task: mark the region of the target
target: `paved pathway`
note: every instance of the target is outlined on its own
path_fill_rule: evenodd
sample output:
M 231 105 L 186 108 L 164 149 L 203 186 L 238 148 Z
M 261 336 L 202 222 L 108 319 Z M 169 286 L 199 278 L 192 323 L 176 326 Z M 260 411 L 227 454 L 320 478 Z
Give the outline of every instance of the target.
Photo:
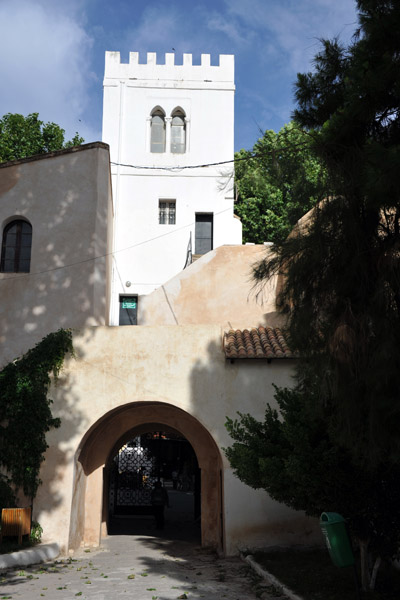
M 203 598 L 207 600 L 255 600 L 260 596 L 267 600 L 273 600 L 272 588 L 257 576 L 248 565 L 238 558 L 219 559 L 216 554 L 200 548 L 200 522 L 193 522 L 193 497 L 191 493 L 180 492 L 169 489 L 171 508 L 166 509 L 166 527 L 161 533 L 156 531 L 153 517 L 115 517 L 110 525 L 111 535 L 104 540 L 100 549 L 88 551 L 81 550 L 69 558 L 28 567 L 14 568 L 0 574 L 0 599 L 49 600 L 115 600 L 127 598 L 135 600 L 173 600 L 180 599 L 196 600 Z
M 204 598 L 208 600 L 256 600 L 256 594 L 268 589 L 264 582 L 259 588 L 248 566 L 238 558 L 221 559 L 188 541 L 172 541 L 168 539 L 141 535 L 116 535 L 105 538 L 102 548 L 88 552 L 81 551 L 70 558 L 34 566 L 11 570 L 0 574 L 0 600 L 22 598 L 26 600 L 64 600 L 83 599 L 110 600 L 128 598 L 139 600 L 174 600 L 179 598 L 193 600 Z M 264 591 L 263 598 L 274 598 Z
M 75 598 L 105 600 L 124 598 L 134 598 L 138 600 L 170 600 L 179 598 L 217 600 L 225 598 L 232 600 L 255 600 L 254 577 L 244 563 L 238 558 L 221 559 L 186 541 L 173 541 L 157 537 L 134 535 L 117 535 L 106 538 L 101 549 L 89 552 L 81 552 L 72 558 L 35 566 L 11 570 L 0 575 L 0 598 L 48 599 L 71 600 Z

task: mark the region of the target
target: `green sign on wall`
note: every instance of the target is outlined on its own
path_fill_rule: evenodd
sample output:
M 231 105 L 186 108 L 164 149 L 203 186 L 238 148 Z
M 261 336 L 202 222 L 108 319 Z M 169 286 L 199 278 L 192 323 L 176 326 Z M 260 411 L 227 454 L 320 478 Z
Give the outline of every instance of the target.
M 137 305 L 137 300 L 133 298 L 129 297 L 123 297 L 121 298 L 122 302 L 122 308 L 125 309 L 136 309 Z

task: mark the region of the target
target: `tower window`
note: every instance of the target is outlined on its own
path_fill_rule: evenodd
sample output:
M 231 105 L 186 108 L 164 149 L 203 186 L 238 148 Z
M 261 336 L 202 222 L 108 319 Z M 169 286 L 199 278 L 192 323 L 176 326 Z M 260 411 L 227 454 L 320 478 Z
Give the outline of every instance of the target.
M 195 254 L 203 255 L 213 249 L 213 213 L 196 213 L 195 218 Z
M 151 123 L 151 152 L 156 153 L 161 153 L 165 152 L 165 136 L 166 138 L 165 119 L 163 114 L 159 109 L 152 114 Z
M 176 200 L 159 200 L 159 224 L 167 224 L 172 225 L 176 223 Z
M 171 130 L 171 153 L 184 153 L 186 149 L 186 127 L 183 113 L 177 112 L 172 115 Z
M 27 222 L 23 220 L 14 220 L 5 227 L 3 234 L 0 271 L 6 273 L 28 273 L 30 270 L 31 248 L 32 240 L 32 226 Z
M 129 296 L 124 295 L 119 297 L 119 326 L 130 325 L 137 325 L 137 309 L 138 299 L 137 295 Z

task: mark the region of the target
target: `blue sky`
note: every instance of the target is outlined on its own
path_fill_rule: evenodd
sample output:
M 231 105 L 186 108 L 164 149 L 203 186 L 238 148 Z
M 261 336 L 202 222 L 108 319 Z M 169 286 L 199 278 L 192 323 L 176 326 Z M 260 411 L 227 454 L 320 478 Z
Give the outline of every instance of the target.
M 235 149 L 251 148 L 264 129 L 277 130 L 289 121 L 294 106 L 293 89 L 297 73 L 311 70 L 313 57 L 318 50 L 318 39 L 339 36 L 344 43 L 349 42 L 357 24 L 354 0 L 125 0 L 0 0 L 0 115 L 10 112 L 38 112 L 43 121 L 54 121 L 61 125 L 71 138 L 76 130 L 89 142 L 101 139 L 102 99 L 102 83 L 104 71 L 104 54 L 106 50 L 120 51 L 123 62 L 128 62 L 128 51 L 140 51 L 143 63 L 147 51 L 159 53 L 158 62 L 163 62 L 165 53 L 175 49 L 178 62 L 184 52 L 193 54 L 195 64 L 199 62 L 201 53 L 211 53 L 212 64 L 217 64 L 219 54 L 234 54 L 236 67 L 235 124 Z

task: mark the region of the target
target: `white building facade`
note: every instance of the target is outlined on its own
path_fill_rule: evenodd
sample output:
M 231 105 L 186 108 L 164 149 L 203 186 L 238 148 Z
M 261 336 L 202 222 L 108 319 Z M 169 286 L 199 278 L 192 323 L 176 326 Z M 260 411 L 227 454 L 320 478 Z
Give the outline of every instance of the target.
M 115 224 L 110 325 L 126 324 L 136 319 L 137 295 L 150 293 L 190 264 L 192 255 L 201 255 L 223 244 L 241 244 L 241 223 L 233 214 L 233 165 L 234 145 L 234 56 L 221 54 L 218 67 L 210 64 L 210 55 L 202 55 L 200 65 L 192 65 L 192 54 L 183 54 L 183 64 L 175 64 L 175 54 L 165 54 L 165 64 L 157 64 L 156 53 L 148 53 L 146 63 L 140 65 L 138 52 L 130 53 L 128 64 L 121 63 L 119 52 L 107 52 L 104 85 L 103 138 L 110 146 Z
M 0 165 L 0 368 L 31 348 L 46 335 L 62 327 L 73 329 L 74 356 L 67 356 L 56 386 L 51 388 L 52 413 L 62 424 L 46 436 L 48 446 L 40 473 L 42 484 L 35 499 L 33 518 L 42 524 L 44 542 L 57 542 L 62 552 L 98 545 L 111 532 L 114 518 L 151 513 L 150 496 L 134 499 L 136 467 L 131 468 L 120 490 L 114 467 L 119 450 L 138 436 L 167 437 L 191 448 L 193 461 L 186 464 L 193 482 L 193 523 L 200 525 L 201 544 L 231 555 L 243 547 L 314 544 L 320 534 L 318 523 L 272 500 L 264 491 L 251 489 L 235 477 L 223 450 L 231 444 L 224 420 L 242 410 L 262 420 L 266 402 L 276 408 L 274 385 L 291 386 L 294 359 L 279 345 L 281 318 L 276 311 L 276 276 L 266 285 L 262 305 L 250 296 L 252 266 L 264 257 L 265 246 L 240 246 L 240 222 L 233 217 L 232 165 L 183 168 L 233 159 L 233 57 L 220 57 L 220 66 L 210 66 L 207 55 L 194 67 L 188 54 L 181 65 L 174 65 L 173 56 L 167 54 L 166 65 L 156 65 L 154 54 L 148 56 L 146 65 L 140 65 L 134 53 L 129 64 L 121 65 L 117 54 L 107 54 L 104 137 L 110 141 L 114 192 L 112 197 L 108 145 L 98 142 Z M 159 454 L 166 479 L 182 457 L 176 450 Z M 183 271 L 191 233 L 194 253 L 205 254 Z M 117 327 L 123 303 L 122 317 L 137 316 L 137 327 Z M 20 506 L 28 505 L 29 499 L 20 497 Z

